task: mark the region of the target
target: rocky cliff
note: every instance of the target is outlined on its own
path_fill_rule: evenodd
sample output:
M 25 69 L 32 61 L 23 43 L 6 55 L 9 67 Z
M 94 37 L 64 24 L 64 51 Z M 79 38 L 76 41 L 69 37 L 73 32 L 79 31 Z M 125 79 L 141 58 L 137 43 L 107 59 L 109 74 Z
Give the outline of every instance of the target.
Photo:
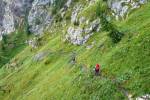
M 70 5 L 76 0 L 67 0 L 63 1 L 63 5 L 60 9 L 53 14 L 53 10 L 52 9 L 62 2 L 62 0 L 12 0 L 0 0 L 0 39 L 2 39 L 2 34 L 9 34 L 13 32 L 18 28 L 23 25 L 25 21 L 28 25 L 28 31 L 37 35 L 38 34 L 42 34 L 45 29 L 51 25 L 53 18 L 53 16 L 57 13 L 59 13 L 63 20 L 66 13 L 67 13 L 68 9 L 70 10 L 71 8 L 71 13 L 70 18 L 71 16 L 70 22 L 72 25 L 79 24 L 78 28 L 73 26 L 68 27 L 66 38 L 67 41 L 68 39 L 71 43 L 76 44 L 80 44 L 78 45 L 85 43 L 89 37 L 93 34 L 93 31 L 99 31 L 100 29 L 100 19 L 95 18 L 95 19 L 90 20 L 85 18 L 86 17 L 81 14 L 86 8 L 87 10 L 87 6 L 91 7 L 94 3 L 98 2 L 100 0 L 85 0 L 83 4 L 81 3 L 79 4 L 77 3 L 70 7 Z M 111 16 L 114 16 L 116 20 L 121 20 L 128 16 L 129 13 L 134 9 L 138 8 L 143 4 L 147 2 L 147 0 L 108 0 L 107 2 L 109 9 L 110 7 Z M 83 22 L 85 26 L 83 30 L 80 26 L 83 26 Z M 83 35 L 84 32 L 87 35 Z
M 51 16 L 48 11 L 47 7 L 49 7 L 53 2 L 53 0 L 1 0 L 0 3 L 0 34 L 8 34 L 13 32 L 19 27 L 20 27 L 26 20 L 29 25 L 29 29 L 32 33 L 39 34 L 37 33 L 42 33 L 44 25 L 48 24 L 51 20 Z
M 29 11 L 31 9 L 33 0 L 1 0 L 0 3 L 0 10 L 1 8 L 0 13 L 0 32 L 1 36 L 3 34 L 8 34 L 15 31 L 18 25 L 21 24 L 23 20 Z

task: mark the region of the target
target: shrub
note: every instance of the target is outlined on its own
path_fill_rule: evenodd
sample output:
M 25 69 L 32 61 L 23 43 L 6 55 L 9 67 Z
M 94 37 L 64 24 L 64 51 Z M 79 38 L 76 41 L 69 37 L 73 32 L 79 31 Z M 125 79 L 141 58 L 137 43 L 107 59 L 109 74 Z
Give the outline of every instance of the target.
M 113 42 L 113 43 L 117 43 L 121 40 L 124 35 L 124 34 L 115 29 L 114 29 L 109 32 L 109 36 L 110 36 Z
M 102 30 L 104 31 L 108 31 L 109 32 L 109 36 L 112 40 L 113 43 L 118 43 L 124 35 L 123 33 L 119 32 L 115 26 L 110 22 L 106 19 L 107 15 L 107 14 L 109 11 L 109 9 L 106 2 L 108 1 L 106 0 L 100 0 L 97 5 L 96 15 L 99 17 L 100 17 L 102 26 Z
M 66 0 L 55 0 L 54 2 L 54 6 L 52 10 L 52 14 L 56 14 L 58 10 L 59 10 L 63 7 L 66 2 Z
M 2 42 L 5 44 L 7 44 L 7 41 L 8 39 L 6 34 L 2 34 Z
M 2 35 L 2 40 L 0 44 L 2 45 L 0 45 L 1 47 L 2 52 L 4 49 L 5 51 L 5 46 L 8 42 L 8 38 L 7 35 L 3 34 Z

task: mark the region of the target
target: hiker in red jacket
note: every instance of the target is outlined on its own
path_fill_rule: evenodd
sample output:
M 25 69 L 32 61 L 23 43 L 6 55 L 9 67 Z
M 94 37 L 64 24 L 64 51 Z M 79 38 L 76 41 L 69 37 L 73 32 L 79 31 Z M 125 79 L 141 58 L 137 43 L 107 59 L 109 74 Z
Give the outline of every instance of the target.
M 100 73 L 99 74 L 100 70 L 100 65 L 98 64 L 96 64 L 95 69 L 95 75 L 97 75 L 97 77 Z

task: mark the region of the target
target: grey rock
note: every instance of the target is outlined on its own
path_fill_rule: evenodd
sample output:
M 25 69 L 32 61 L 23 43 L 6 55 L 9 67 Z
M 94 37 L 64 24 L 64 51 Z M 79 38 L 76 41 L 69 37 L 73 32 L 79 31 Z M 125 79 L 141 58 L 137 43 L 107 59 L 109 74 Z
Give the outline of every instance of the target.
M 79 20 L 79 24 L 85 23 L 86 20 L 85 17 L 81 17 Z
M 30 27 L 30 31 L 35 34 L 38 35 L 38 34 L 42 34 L 44 30 L 45 27 L 51 24 L 52 20 L 52 16 L 47 9 L 47 5 L 49 7 L 51 3 L 51 0 L 43 0 L 45 1 L 41 0 L 35 0 L 32 5 L 32 9 L 30 10 L 28 18 L 28 22 Z
M 94 47 L 93 46 L 93 45 L 89 45 L 85 48 L 88 49 L 88 50 Z
M 2 34 L 7 34 L 11 33 L 15 31 L 17 27 L 21 26 L 26 19 L 28 20 L 30 31 L 36 34 L 38 34 L 43 33 L 43 29 L 51 23 L 52 16 L 48 13 L 50 13 L 47 9 L 50 5 L 54 4 L 54 0 L 0 0 L 0 39 L 2 39 Z
M 11 4 L 9 6 L 11 11 L 15 17 L 22 17 L 26 16 L 26 15 L 30 9 L 31 9 L 33 0 L 5 0 L 9 2 L 6 3 Z
M 4 16 L 5 10 L 6 2 L 5 2 L 1 0 L 0 1 L 0 30 L 3 24 L 3 21 L 2 23 Z
M 123 19 L 127 16 L 128 16 L 128 15 L 133 9 L 137 9 L 138 8 L 143 4 L 144 4 L 148 1 L 146 0 L 141 0 L 137 1 L 133 0 L 109 0 L 108 3 L 109 9 L 110 7 L 112 11 L 112 15 L 115 16 L 116 20 Z
M 140 5 L 141 4 L 143 4 L 147 3 L 147 0 L 139 0 Z
M 38 6 L 43 6 L 50 5 L 52 1 L 53 2 L 55 0 L 34 0 L 33 5 L 33 7 Z
M 25 17 L 28 13 L 28 12 L 30 9 L 32 5 L 32 1 L 34 0 L 0 0 L 0 37 L 1 39 L 1 35 L 4 34 L 9 34 L 13 32 L 14 32 L 18 25 L 19 26 L 22 22 L 23 20 L 21 19 L 25 18 Z
M 8 34 L 14 31 L 15 31 L 15 25 L 14 21 L 15 23 L 14 19 L 13 12 L 12 13 L 9 6 L 5 7 L 5 12 L 8 12 L 4 14 L 3 23 L 3 29 L 2 34 Z
M 82 5 L 76 5 L 73 9 L 73 11 L 71 17 L 71 23 L 74 24 L 78 22 L 77 15 L 78 17 L 78 13 L 82 10 Z
M 67 40 L 71 42 L 73 44 L 77 45 L 81 45 L 85 44 L 90 37 L 95 33 L 92 33 L 101 30 L 99 29 L 100 27 L 100 19 L 98 19 L 94 20 L 93 22 L 91 22 L 90 26 L 89 26 L 85 28 L 84 29 L 79 27 L 75 28 L 73 27 L 69 27 L 67 32 L 66 39 Z
M 44 59 L 49 53 L 45 51 L 46 52 L 41 52 L 37 54 L 33 57 L 33 61 L 40 61 Z
M 72 2 L 72 0 L 68 0 L 64 6 L 60 11 L 60 12 L 62 19 L 66 13 L 66 12 L 70 6 Z
M 150 94 L 147 94 L 140 97 L 137 97 L 136 100 L 150 100 Z
M 91 23 L 91 25 L 90 29 L 93 31 L 98 31 L 100 29 L 98 29 L 100 25 L 100 19 L 99 18 L 95 20 Z
M 70 7 L 70 6 L 72 2 L 72 0 L 68 0 L 65 5 L 65 6 Z
M 38 39 L 34 38 L 25 42 L 33 49 L 36 49 L 38 47 L 37 40 Z
M 85 33 L 89 33 L 88 34 L 94 31 L 98 31 L 96 32 L 100 31 L 101 26 L 100 23 L 100 19 L 98 19 L 94 20 L 93 22 L 91 22 L 90 26 L 85 28 Z
M 71 43 L 79 45 L 83 44 L 83 36 L 82 38 L 83 29 L 79 28 L 76 29 L 72 27 L 69 27 L 67 32 L 66 39 L 70 41 Z

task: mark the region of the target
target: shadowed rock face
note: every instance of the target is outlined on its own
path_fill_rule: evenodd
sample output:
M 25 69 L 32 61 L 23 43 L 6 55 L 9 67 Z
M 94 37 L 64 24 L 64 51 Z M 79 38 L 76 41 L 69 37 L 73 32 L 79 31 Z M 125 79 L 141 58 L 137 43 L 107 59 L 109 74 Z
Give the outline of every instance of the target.
M 31 9 L 33 0 L 13 0 L 12 4 L 10 5 L 10 9 L 13 14 L 18 17 L 20 17 L 25 16 L 27 12 Z
M 4 16 L 3 16 L 5 12 L 5 9 L 4 9 L 6 5 L 6 2 L 2 1 L 0 1 L 0 28 L 2 25 L 2 21 Z
M 3 26 L 2 28 L 3 25 L 3 22 L 5 10 L 6 2 L 5 2 L 1 0 L 0 1 L 0 41 L 2 39 L 1 32 L 3 30 Z

